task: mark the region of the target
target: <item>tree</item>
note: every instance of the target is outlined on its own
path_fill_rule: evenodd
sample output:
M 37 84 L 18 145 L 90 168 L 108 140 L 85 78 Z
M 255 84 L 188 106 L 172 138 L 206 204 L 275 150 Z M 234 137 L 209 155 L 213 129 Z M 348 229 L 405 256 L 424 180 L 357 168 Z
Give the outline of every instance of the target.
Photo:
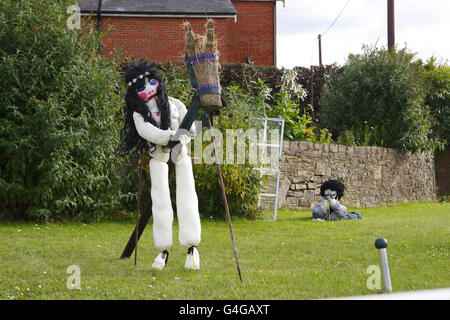
M 427 92 L 425 99 L 425 103 L 430 109 L 432 117 L 433 135 L 440 144 L 439 145 L 440 149 L 444 149 L 449 145 L 450 139 L 450 67 L 445 63 L 438 63 L 436 58 L 432 57 L 423 65 L 424 69 L 424 82 Z
M 426 91 L 423 85 L 423 69 L 413 60 L 414 56 L 406 48 L 390 52 L 386 50 L 365 46 L 362 55 L 349 55 L 347 62 L 340 74 L 329 78 L 324 88 L 322 100 L 324 121 L 335 137 L 347 131 L 353 132 L 358 131 L 364 139 L 375 145 L 400 149 L 404 151 L 417 152 L 435 150 L 437 142 L 432 135 L 432 126 L 429 108 L 424 103 Z
M 16 219 L 32 218 L 41 219 L 76 216 L 84 220 L 97 218 L 108 213 L 117 206 L 121 197 L 116 170 L 120 162 L 115 152 L 118 139 L 120 121 L 115 118 L 119 114 L 122 97 L 118 69 L 113 59 L 105 60 L 97 53 L 100 36 L 91 30 L 69 29 L 66 22 L 69 17 L 67 9 L 74 1 L 18 0 L 2 0 L 0 4 L 0 110 L 0 215 Z

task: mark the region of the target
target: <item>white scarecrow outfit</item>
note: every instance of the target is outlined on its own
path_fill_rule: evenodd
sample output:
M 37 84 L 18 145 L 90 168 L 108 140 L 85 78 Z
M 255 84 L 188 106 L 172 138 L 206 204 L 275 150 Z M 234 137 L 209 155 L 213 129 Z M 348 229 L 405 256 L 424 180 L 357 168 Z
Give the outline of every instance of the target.
M 162 251 L 155 260 L 153 267 L 159 269 L 164 267 L 168 249 L 172 246 L 172 230 L 173 214 L 168 181 L 168 162 L 170 155 L 170 149 L 165 148 L 179 126 L 187 111 L 185 105 L 179 100 L 169 97 L 171 120 L 170 130 L 162 130 L 145 121 L 139 113 L 134 112 L 133 116 L 136 128 L 140 136 L 156 146 L 149 154 L 152 158 L 149 163 L 151 180 L 151 191 L 153 218 L 153 234 L 155 247 Z M 195 189 L 191 158 L 187 154 L 186 144 L 191 140 L 185 135 L 180 137 L 182 149 L 178 155 L 173 154 L 176 173 L 176 195 L 177 215 L 179 222 L 179 238 L 180 244 L 186 247 L 192 247 L 193 254 L 188 254 L 185 267 L 199 268 L 198 252 L 195 248 L 200 242 L 201 229 L 198 208 L 198 201 Z M 159 124 L 159 114 L 154 97 L 147 104 L 154 120 Z
M 155 70 L 155 65 L 140 61 L 145 67 L 136 66 L 133 70 L 137 77 L 129 80 L 128 84 L 137 94 L 146 105 L 131 111 L 133 122 L 137 134 L 149 144 L 149 152 L 151 159 L 149 163 L 151 182 L 151 190 L 153 221 L 153 235 L 155 247 L 161 251 L 154 261 L 152 267 L 156 269 L 163 269 L 168 260 L 168 251 L 172 245 L 173 210 L 169 190 L 169 171 L 168 162 L 171 157 L 176 171 L 176 205 L 179 224 L 179 243 L 188 248 L 185 267 L 189 269 L 200 269 L 199 255 L 196 248 L 201 240 L 201 227 L 191 159 L 187 151 L 187 145 L 191 139 L 187 134 L 179 136 L 180 144 L 171 150 L 167 145 L 174 135 L 187 112 L 186 106 L 180 101 L 174 98 L 156 94 L 165 90 L 163 80 Z M 162 128 L 163 110 L 170 118 L 166 128 Z M 161 107 L 161 101 L 166 100 L 167 111 Z M 195 124 L 191 129 L 190 134 L 195 133 Z M 141 111 L 143 107 L 148 115 Z M 136 87 L 132 85 L 140 81 Z M 139 74 L 145 70 L 150 70 Z

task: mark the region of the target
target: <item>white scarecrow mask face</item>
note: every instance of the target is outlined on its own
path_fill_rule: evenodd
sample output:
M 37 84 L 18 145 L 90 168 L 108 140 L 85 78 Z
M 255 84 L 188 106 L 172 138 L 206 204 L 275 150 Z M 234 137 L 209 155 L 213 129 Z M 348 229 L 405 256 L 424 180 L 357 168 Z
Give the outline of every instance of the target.
M 332 199 L 336 199 L 337 195 L 337 192 L 333 190 L 328 189 L 326 190 L 325 190 L 324 194 L 324 198 L 328 200 Z
M 142 87 L 138 89 L 137 90 L 138 95 L 142 98 L 147 102 L 149 101 L 156 95 L 158 86 L 159 86 L 159 82 L 157 80 L 153 79 L 149 80 L 148 78 L 145 78 L 145 86 Z

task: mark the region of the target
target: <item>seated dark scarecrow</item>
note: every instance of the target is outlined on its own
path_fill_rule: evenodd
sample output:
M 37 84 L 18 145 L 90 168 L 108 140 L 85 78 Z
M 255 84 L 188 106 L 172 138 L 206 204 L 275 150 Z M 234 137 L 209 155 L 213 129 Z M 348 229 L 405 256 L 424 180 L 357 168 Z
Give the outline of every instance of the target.
M 358 219 L 362 218 L 362 214 L 355 212 L 346 213 L 346 206 L 340 204 L 339 200 L 343 197 L 345 188 L 344 184 L 338 180 L 328 180 L 321 185 L 320 191 L 320 195 L 325 199 L 312 208 L 312 213 L 313 219 L 330 220 L 353 219 Z

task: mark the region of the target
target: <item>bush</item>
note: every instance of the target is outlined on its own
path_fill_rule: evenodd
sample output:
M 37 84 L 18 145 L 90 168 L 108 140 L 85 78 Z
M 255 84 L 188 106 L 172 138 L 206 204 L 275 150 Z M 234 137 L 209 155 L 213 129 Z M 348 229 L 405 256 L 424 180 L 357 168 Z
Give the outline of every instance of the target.
M 235 216 L 253 219 L 261 212 L 258 206 L 258 197 L 261 190 L 260 183 L 261 179 L 259 177 L 258 172 L 248 165 L 226 165 L 221 165 L 221 169 L 230 212 L 230 215 Z M 199 209 L 202 216 L 207 217 L 225 217 L 225 210 L 222 193 L 219 183 L 218 171 L 216 165 L 211 165 L 199 164 L 194 166 L 194 173 L 196 184 L 196 189 L 199 200 Z
M 44 0 L 23 1 L 5 0 L 0 2 L 0 74 L 0 86 L 2 90 L 0 97 L 0 215 L 15 219 L 56 219 L 64 217 L 76 217 L 83 220 L 99 219 L 117 208 L 123 196 L 119 187 L 119 178 L 115 171 L 120 167 L 121 160 L 115 154 L 120 123 L 116 118 L 119 112 L 122 98 L 118 69 L 113 60 L 103 60 L 97 52 L 100 39 L 96 33 L 67 28 L 66 21 L 69 16 L 65 11 L 74 1 L 61 1 L 51 2 Z
M 326 78 L 331 73 L 340 72 L 341 68 L 334 64 L 333 65 L 317 66 L 312 66 L 308 68 L 298 66 L 292 69 L 296 76 L 295 83 L 305 89 L 305 94 L 291 98 L 299 110 L 299 114 L 307 113 L 312 118 L 312 122 L 316 126 L 322 128 L 321 121 L 321 116 L 320 95 Z M 237 64 L 227 63 L 222 66 L 221 82 L 223 86 L 236 85 L 248 92 L 252 82 L 257 82 L 260 78 L 270 88 L 273 96 L 280 92 L 286 70 L 270 66 L 249 65 L 243 63 Z
M 308 109 L 303 109 L 303 113 L 300 113 L 302 109 L 297 101 L 304 101 L 306 97 L 306 90 L 298 83 L 297 74 L 294 70 L 282 69 L 281 84 L 279 88 L 279 92 L 275 92 L 271 98 L 273 106 L 269 107 L 267 113 L 269 117 L 281 117 L 285 120 L 284 133 L 284 138 L 288 140 L 299 141 L 305 141 L 323 143 L 331 143 L 331 133 L 326 129 L 319 129 L 312 125 L 313 119 L 310 113 L 314 114 L 312 106 L 308 104 Z
M 265 109 L 269 107 L 265 102 L 270 95 L 270 91 L 263 81 L 260 81 L 250 83 L 249 92 L 245 92 L 236 86 L 230 86 L 224 90 L 224 97 L 227 102 L 226 108 L 214 120 L 214 128 L 219 130 L 223 135 L 223 146 L 227 145 L 226 137 L 225 133 L 227 129 L 240 130 L 244 133 L 249 129 L 258 127 L 256 118 L 265 116 Z M 233 144 L 235 158 L 234 159 L 235 164 L 223 164 L 221 167 L 231 216 L 236 215 L 248 218 L 255 218 L 260 212 L 258 205 L 258 197 L 261 191 L 262 183 L 259 172 L 255 170 L 257 164 L 249 164 L 249 159 L 250 149 L 247 144 L 244 155 L 240 154 L 246 162 L 238 165 L 237 161 L 238 153 L 237 145 Z M 197 165 L 195 172 L 199 182 L 198 187 L 199 192 L 209 194 L 208 199 L 204 204 L 202 213 L 213 216 L 224 216 L 225 214 L 217 170 L 216 166 Z M 212 143 L 204 139 L 206 146 Z M 209 131 L 209 128 L 203 129 Z M 210 137 L 209 132 L 207 137 Z
M 419 152 L 432 150 L 436 148 L 438 142 L 432 136 L 431 121 L 429 108 L 424 104 L 425 92 L 423 85 L 423 72 L 413 61 L 414 55 L 403 49 L 391 53 L 383 49 L 365 47 L 362 55 L 350 55 L 346 64 L 339 74 L 328 79 L 322 96 L 323 118 L 325 124 L 335 136 L 339 136 L 346 130 L 357 132 L 369 144 L 374 144 L 385 147 L 397 148 L 403 151 Z
M 427 92 L 425 100 L 425 104 L 429 107 L 432 117 L 433 135 L 438 142 L 441 150 L 448 146 L 450 141 L 450 67 L 446 64 L 437 62 L 436 58 L 432 57 L 424 65 L 424 82 Z
M 387 134 L 385 132 L 385 128 L 383 125 L 376 127 L 370 126 L 366 123 L 361 125 L 353 126 L 348 130 L 344 130 L 338 138 L 337 140 L 337 144 L 347 145 L 352 146 L 352 145 L 361 146 L 379 146 L 384 145 L 383 137 Z

